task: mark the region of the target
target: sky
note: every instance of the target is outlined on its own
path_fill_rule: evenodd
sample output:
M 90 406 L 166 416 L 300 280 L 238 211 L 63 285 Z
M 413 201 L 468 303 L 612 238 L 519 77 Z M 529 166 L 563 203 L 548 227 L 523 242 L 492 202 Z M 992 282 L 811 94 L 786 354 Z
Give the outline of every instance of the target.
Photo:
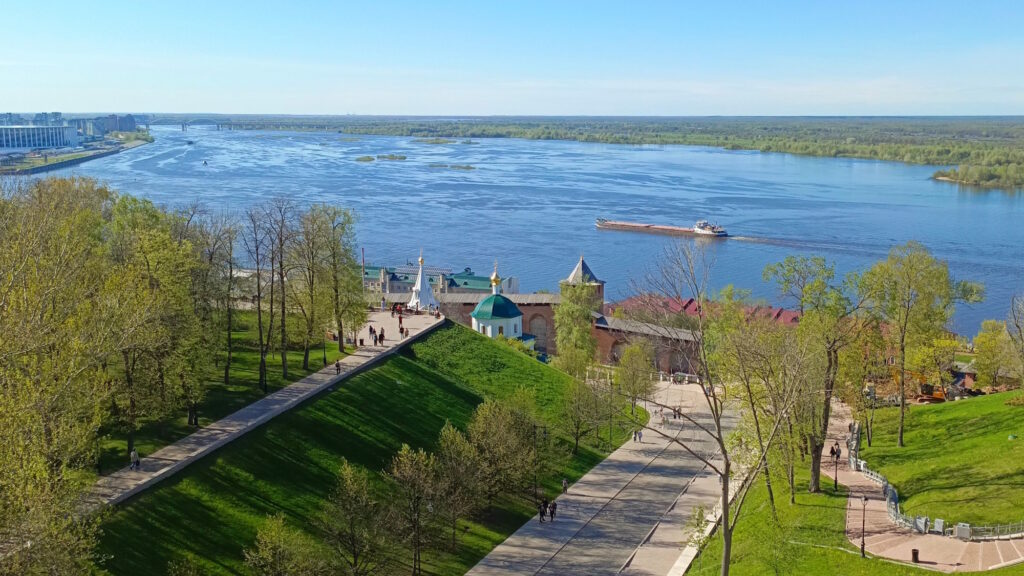
M 8 0 L 0 14 L 0 112 L 203 112 L 243 114 L 532 115 L 1024 115 L 1024 3 L 1019 0 L 947 1 L 686 1 L 407 1 L 151 1 Z

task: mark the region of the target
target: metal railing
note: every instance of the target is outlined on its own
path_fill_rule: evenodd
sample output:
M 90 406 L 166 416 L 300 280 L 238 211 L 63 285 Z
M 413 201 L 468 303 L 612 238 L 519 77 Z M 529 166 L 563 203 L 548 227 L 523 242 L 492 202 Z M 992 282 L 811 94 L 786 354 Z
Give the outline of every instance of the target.
M 1024 538 L 1024 521 L 1014 523 L 984 526 L 974 526 L 964 523 L 955 524 L 942 520 L 931 522 L 927 516 L 914 516 L 903 513 L 900 504 L 899 494 L 896 488 L 890 484 L 885 476 L 878 472 L 870 469 L 865 461 L 857 457 L 860 440 L 860 425 L 854 425 L 847 440 L 850 469 L 860 472 L 875 483 L 881 485 L 890 522 L 919 533 L 935 533 L 970 541 Z

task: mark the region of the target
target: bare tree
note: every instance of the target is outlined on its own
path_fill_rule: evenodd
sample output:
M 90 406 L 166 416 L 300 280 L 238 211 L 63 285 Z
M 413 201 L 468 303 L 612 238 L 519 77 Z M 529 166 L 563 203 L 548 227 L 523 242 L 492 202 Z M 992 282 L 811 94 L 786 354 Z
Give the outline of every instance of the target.
M 285 197 L 277 197 L 270 201 L 263 209 L 263 215 L 265 219 L 271 246 L 269 251 L 272 255 L 271 267 L 276 271 L 277 282 L 280 287 L 279 309 L 280 317 L 280 350 L 283 378 L 287 380 L 288 376 L 287 351 L 288 344 L 287 335 L 287 293 L 286 286 L 288 270 L 286 260 L 288 245 L 294 233 L 293 220 L 296 209 L 294 201 Z M 271 306 L 273 306 L 273 294 L 271 294 Z
M 703 249 L 687 242 L 680 242 L 667 247 L 657 267 L 647 273 L 643 281 L 634 283 L 634 291 L 645 296 L 639 300 L 648 303 L 643 313 L 652 321 L 667 314 L 678 314 L 676 306 L 666 306 L 665 302 L 681 304 L 691 298 L 697 303 L 697 312 L 692 320 L 694 328 L 683 337 L 679 329 L 669 327 L 679 323 L 668 318 L 650 323 L 651 329 L 661 331 L 665 345 L 691 357 L 689 368 L 700 375 L 704 416 L 682 412 L 681 418 L 698 432 L 691 440 L 678 435 L 670 435 L 658 427 L 646 426 L 650 430 L 677 445 L 704 465 L 719 478 L 721 515 L 717 526 L 723 543 L 720 571 L 721 576 L 728 576 L 730 570 L 733 535 L 750 489 L 762 471 L 766 454 L 772 447 L 784 422 L 796 388 L 783 376 L 776 379 L 780 390 L 779 406 L 763 413 L 767 420 L 762 422 L 761 447 L 748 442 L 730 443 L 731 429 L 743 405 L 731 392 L 736 389 L 718 373 L 715 358 L 719 337 L 713 332 L 729 328 L 719 323 L 708 292 L 711 263 Z M 734 493 L 731 481 L 736 471 L 744 475 Z M 709 441 L 715 449 L 709 452 L 700 445 Z M 749 466 L 744 470 L 735 469 L 745 463 Z M 655 402 L 656 406 L 666 409 L 672 408 Z
M 1022 389 L 1024 389 L 1024 295 L 1017 295 L 1012 298 L 1011 304 L 1010 319 L 1008 327 L 1015 351 L 1018 357 L 1018 366 Z
M 267 393 L 267 366 L 266 361 L 273 329 L 274 317 L 273 310 L 270 311 L 269 318 L 265 323 L 264 315 L 265 297 L 269 294 L 269 303 L 272 307 L 274 300 L 275 274 L 274 259 L 272 252 L 272 239 L 264 221 L 264 210 L 253 206 L 245 212 L 243 242 L 252 270 L 252 282 L 255 293 L 255 303 L 257 322 L 258 346 L 260 355 L 259 368 L 259 386 L 263 392 Z

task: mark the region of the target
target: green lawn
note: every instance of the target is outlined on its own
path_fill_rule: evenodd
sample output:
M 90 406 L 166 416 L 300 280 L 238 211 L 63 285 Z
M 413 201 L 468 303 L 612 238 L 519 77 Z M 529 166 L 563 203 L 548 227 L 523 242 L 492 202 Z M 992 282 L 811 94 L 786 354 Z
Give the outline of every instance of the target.
M 314 534 L 314 521 L 335 481 L 335 472 L 341 457 L 366 468 L 376 478 L 403 442 L 430 449 L 446 419 L 463 428 L 483 396 L 505 397 L 520 383 L 534 388 L 548 424 L 554 424 L 556 401 L 568 378 L 533 359 L 460 326 L 448 325 L 415 345 L 406 355 L 395 356 L 373 369 L 349 379 L 338 388 L 270 422 L 158 486 L 114 509 L 104 523 L 99 553 L 111 556 L 104 566 L 110 574 L 161 574 L 169 561 L 191 555 L 210 574 L 244 574 L 241 550 L 253 543 L 257 528 L 268 514 L 284 512 L 292 525 Z M 533 515 L 533 507 L 525 497 L 503 497 L 490 514 L 465 524 L 466 532 L 456 553 L 432 550 L 424 559 L 425 569 L 434 574 L 461 574 Z M 544 485 L 553 491 L 563 474 L 574 480 L 604 455 L 586 445 L 565 469 L 545 479 Z
M 781 476 L 773 478 L 779 515 L 779 526 L 774 525 L 763 480 L 759 480 L 748 497 L 739 525 L 734 534 L 731 575 L 736 576 L 792 574 L 842 576 L 928 576 L 936 572 L 873 558 L 863 559 L 859 558 L 859 548 L 851 544 L 844 536 L 846 491 L 841 485 L 838 493 L 832 491 L 832 482 L 824 482 L 822 494 L 807 494 L 805 488 L 810 474 L 805 470 L 798 470 L 796 504 L 788 504 L 786 481 Z M 716 532 L 687 575 L 710 576 L 718 574 L 721 555 L 721 542 Z M 1024 564 L 985 573 L 994 576 L 1024 576 Z
M 205 426 L 263 397 L 258 385 L 258 357 L 255 313 L 236 311 L 233 323 L 238 329 L 232 333 L 233 350 L 230 384 L 223 384 L 223 364 L 218 364 L 210 375 L 208 392 L 199 409 L 200 425 Z M 187 413 L 183 408 L 171 418 L 145 421 L 136 434 L 136 447 L 143 457 L 194 432 L 195 428 L 187 427 Z M 303 371 L 301 342 L 293 342 L 288 353 L 289 377 L 286 381 L 282 376 L 280 356 L 276 355 L 268 359 L 268 391 L 273 392 L 323 367 L 323 350 L 319 346 L 311 352 L 310 365 L 311 371 Z M 98 467 L 99 474 L 109 474 L 127 465 L 127 433 L 123 430 L 112 428 L 102 431 Z M 331 363 L 340 356 L 336 343 L 329 342 L 327 348 L 327 362 Z M 294 332 L 298 332 L 299 318 L 291 319 Z
M 1024 521 L 1024 407 L 1009 406 L 1005 402 L 1020 392 L 1010 392 L 933 405 L 912 405 L 907 414 L 904 449 L 895 447 L 899 411 L 894 408 L 881 410 L 876 414 L 873 447 L 862 447 L 863 457 L 871 467 L 883 473 L 898 490 L 906 513 L 946 519 L 947 524 L 966 522 L 978 525 Z M 1017 435 L 1017 440 L 1008 440 L 1009 435 Z

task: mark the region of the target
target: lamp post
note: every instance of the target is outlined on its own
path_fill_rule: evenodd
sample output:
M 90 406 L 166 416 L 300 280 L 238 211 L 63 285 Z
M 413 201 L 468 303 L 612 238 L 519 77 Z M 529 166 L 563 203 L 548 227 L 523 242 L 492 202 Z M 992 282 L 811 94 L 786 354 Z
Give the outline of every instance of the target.
M 866 558 L 865 549 L 865 537 L 866 515 L 866 505 L 868 500 L 866 495 L 862 495 L 862 529 L 861 536 L 860 553 L 862 558 Z

